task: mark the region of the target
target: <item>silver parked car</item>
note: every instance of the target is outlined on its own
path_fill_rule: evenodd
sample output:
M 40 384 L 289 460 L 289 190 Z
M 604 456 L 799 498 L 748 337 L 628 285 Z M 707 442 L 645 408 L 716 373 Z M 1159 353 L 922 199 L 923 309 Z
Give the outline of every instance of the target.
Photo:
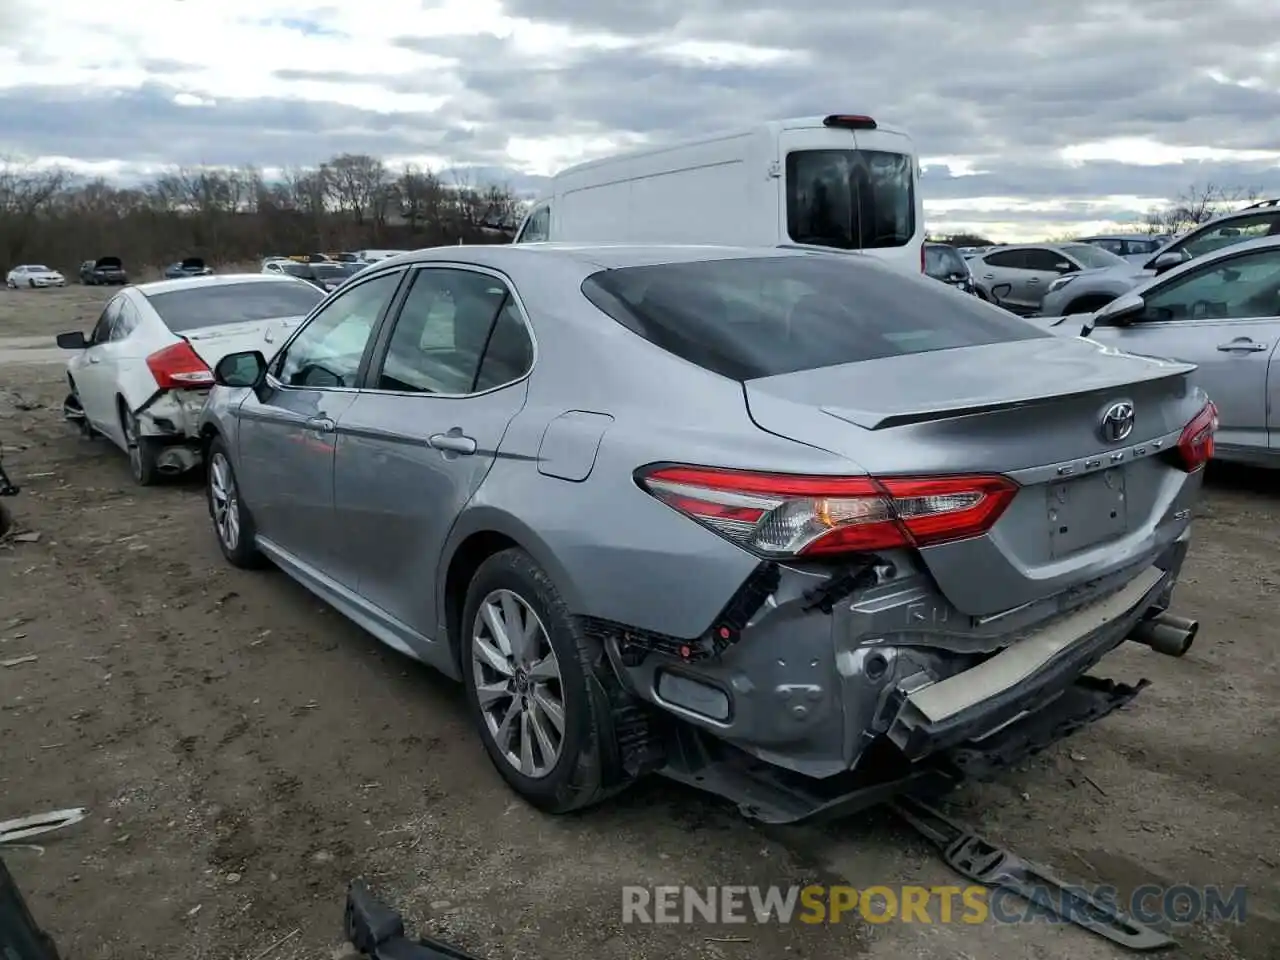
M 990 305 L 863 257 L 782 249 L 536 245 L 451 247 L 412 252 L 372 266 L 325 300 L 270 361 L 253 351 L 222 359 L 201 424 L 208 448 L 208 501 L 219 546 L 230 563 L 249 567 L 265 557 L 389 645 L 460 680 L 483 745 L 507 783 L 535 805 L 557 813 L 592 803 L 652 770 L 730 797 L 751 815 L 777 822 L 873 804 L 924 776 L 959 777 L 1026 753 L 1130 700 L 1138 688 L 1082 676 L 1128 637 L 1173 655 L 1185 651 L 1198 625 L 1167 613 L 1214 429 L 1213 405 L 1186 381 L 1192 366 L 1125 355 L 1080 338 L 1057 337 Z
M 1186 262 L 1250 240 L 1280 235 L 1280 199 L 1260 200 L 1240 210 L 1222 215 L 1166 243 L 1138 269 L 1127 274 L 1119 270 L 1078 275 L 1070 279 L 1070 283 L 1057 285 L 1044 299 L 1039 312 L 1046 317 L 1094 311 L 1146 281 Z
M 1122 258 L 1141 269 L 1150 259 L 1170 238 L 1166 236 L 1150 234 L 1109 234 L 1077 238 L 1077 242 L 1089 244 L 1100 247 Z
M 1214 455 L 1216 459 L 1280 467 L 1280 237 L 1244 242 L 1194 259 L 1118 297 L 1092 316 L 1048 318 L 1043 322 L 1070 336 L 1083 328 L 1089 338 L 1137 354 L 1177 358 L 1197 365 L 1193 378 L 1211 396 L 1219 411 L 1220 431 L 1215 440 Z
M 1127 261 L 1098 247 L 1084 243 L 1030 244 L 994 248 L 971 259 L 968 264 L 979 287 L 987 299 L 995 300 L 1008 309 L 1022 314 L 1039 312 L 1042 301 L 1048 292 L 1082 271 L 1119 270 L 1131 275 L 1135 269 Z

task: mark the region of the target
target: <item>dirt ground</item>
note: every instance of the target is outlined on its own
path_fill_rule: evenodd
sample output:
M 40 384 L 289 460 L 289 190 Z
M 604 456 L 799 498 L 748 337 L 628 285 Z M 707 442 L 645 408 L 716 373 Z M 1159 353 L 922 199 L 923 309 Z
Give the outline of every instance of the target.
M 833 926 L 623 925 L 620 887 L 630 884 L 956 883 L 924 844 L 882 812 L 819 828 L 762 829 L 712 799 L 655 779 L 601 808 L 558 820 L 533 812 L 505 789 L 466 719 L 459 689 L 380 645 L 277 572 L 241 573 L 221 561 L 196 481 L 143 490 L 132 485 L 124 456 L 102 441 L 83 441 L 59 417 L 64 375 L 51 335 L 90 327 L 104 295 L 76 288 L 0 293 L 0 436 L 6 465 L 24 492 L 11 502 L 20 526 L 40 539 L 0 544 L 0 660 L 39 658 L 0 670 L 0 819 L 74 805 L 90 808 L 87 821 L 46 839 L 44 854 L 18 849 L 4 854 L 37 914 L 71 958 L 329 958 L 342 956 L 341 915 L 345 884 L 358 874 L 402 908 L 413 924 L 488 958 L 968 958 L 1111 958 L 1121 951 L 1073 927 L 844 922 Z M 994 783 L 952 795 L 952 811 L 991 838 L 1082 883 L 1247 886 L 1247 922 L 1180 928 L 1184 957 L 1261 959 L 1280 956 L 1280 698 L 1275 611 L 1280 608 L 1280 484 L 1263 473 L 1213 470 L 1175 611 L 1202 620 L 1200 637 L 1186 658 L 1174 661 L 1133 645 L 1107 658 L 1107 675 L 1154 681 L 1133 705 Z

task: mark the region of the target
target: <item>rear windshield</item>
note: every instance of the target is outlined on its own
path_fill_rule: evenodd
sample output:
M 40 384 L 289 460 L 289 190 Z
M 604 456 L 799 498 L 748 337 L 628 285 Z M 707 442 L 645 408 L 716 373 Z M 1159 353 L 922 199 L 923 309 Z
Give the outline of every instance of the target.
M 210 285 L 148 295 L 148 300 L 171 331 L 178 333 L 206 327 L 305 315 L 323 298 L 324 292 L 309 284 L 281 280 L 277 282 L 264 281 Z
M 803 255 L 793 257 L 751 258 L 632 267 L 598 272 L 584 280 L 583 293 L 600 310 L 657 346 L 703 368 L 735 380 L 746 380 L 884 357 L 1052 336 L 1006 311 L 928 279 L 901 273 L 860 257 Z
M 914 161 L 910 155 L 872 150 L 832 149 L 789 152 L 786 161 L 786 195 L 788 232 L 792 242 L 848 249 L 904 247 L 915 235 Z
M 965 275 L 968 271 L 966 263 L 955 249 L 947 246 L 939 246 L 927 245 L 925 249 L 925 255 L 926 273 L 933 277 L 946 278 L 956 274 Z

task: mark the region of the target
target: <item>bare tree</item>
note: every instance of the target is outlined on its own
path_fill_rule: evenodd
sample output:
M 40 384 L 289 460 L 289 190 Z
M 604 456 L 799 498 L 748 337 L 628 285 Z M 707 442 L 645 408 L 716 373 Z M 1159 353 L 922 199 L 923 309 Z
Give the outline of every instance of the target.
M 3 247 L 11 262 L 24 257 L 38 225 L 40 217 L 70 181 L 67 172 L 57 168 L 45 169 L 13 160 L 0 158 L 0 228 L 3 238 Z
M 77 179 L 64 171 L 0 160 L 0 249 L 12 263 L 32 258 L 71 270 L 84 258 L 109 254 L 119 256 L 133 269 L 166 263 L 184 255 L 200 255 L 214 263 L 238 263 L 268 254 L 379 246 L 417 247 L 464 242 L 497 242 L 504 238 L 490 227 L 519 217 L 520 204 L 505 187 L 460 182 L 449 186 L 431 171 L 408 166 L 394 178 L 376 158 L 345 154 L 309 168 L 291 169 L 271 178 L 256 168 L 187 167 L 168 169 L 145 184 L 123 186 L 101 179 Z
M 1210 182 L 1202 186 L 1193 184 L 1182 194 L 1164 207 L 1149 211 L 1144 221 L 1146 232 L 1153 235 L 1176 235 L 1182 233 L 1225 213 L 1258 199 L 1261 188 L 1226 187 Z
M 330 195 L 338 210 L 344 213 L 358 226 L 364 225 L 366 221 L 374 216 L 384 195 L 387 179 L 385 167 L 381 161 L 371 156 L 358 154 L 344 154 L 334 158 L 328 163 Z

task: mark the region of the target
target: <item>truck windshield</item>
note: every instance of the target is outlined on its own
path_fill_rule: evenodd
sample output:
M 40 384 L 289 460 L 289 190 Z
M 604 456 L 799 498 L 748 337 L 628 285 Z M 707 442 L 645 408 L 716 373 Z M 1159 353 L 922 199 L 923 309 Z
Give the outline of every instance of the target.
M 914 158 L 907 154 L 871 150 L 827 149 L 791 152 L 786 158 L 786 193 L 788 232 L 792 242 L 851 250 L 906 246 L 915 234 Z

